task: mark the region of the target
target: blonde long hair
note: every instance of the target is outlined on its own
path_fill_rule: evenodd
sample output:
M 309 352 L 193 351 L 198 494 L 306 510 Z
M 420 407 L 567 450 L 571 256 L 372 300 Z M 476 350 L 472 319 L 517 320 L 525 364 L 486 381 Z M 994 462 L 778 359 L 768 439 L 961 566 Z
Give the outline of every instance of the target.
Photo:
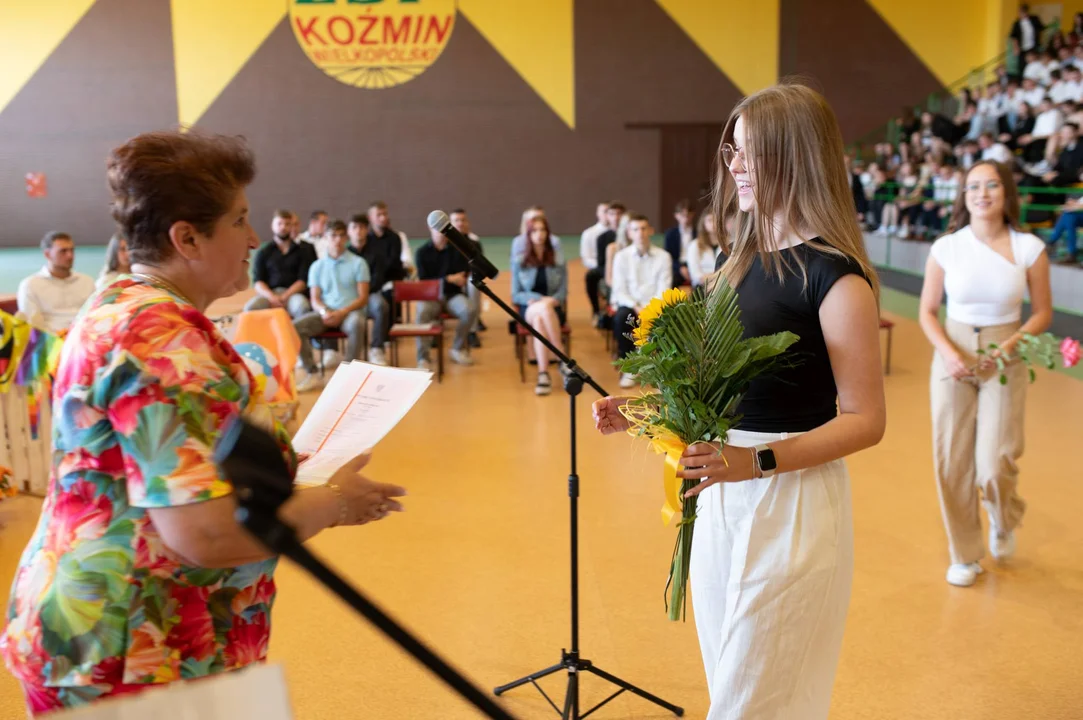
M 733 110 L 723 130 L 722 143 L 733 143 L 735 120 L 743 116 L 746 132 L 745 162 L 752 162 L 756 208 L 752 214 L 739 211 L 736 185 L 723 159 L 720 144 L 710 210 L 727 259 L 716 275 L 725 278 L 735 289 L 748 272 L 756 257 L 782 281 L 790 267 L 784 253 L 772 252 L 779 244 L 773 221 L 780 208 L 786 229 L 800 234 L 811 230 L 820 234 L 819 239 L 801 237 L 811 249 L 852 260 L 861 268 L 879 299 L 879 279 L 867 255 L 845 166 L 843 143 L 836 116 L 822 95 L 805 85 L 784 83 L 766 88 L 743 99 Z M 734 215 L 737 219 L 733 238 L 728 234 L 723 218 Z M 806 269 L 798 258 L 801 273 L 807 283 Z

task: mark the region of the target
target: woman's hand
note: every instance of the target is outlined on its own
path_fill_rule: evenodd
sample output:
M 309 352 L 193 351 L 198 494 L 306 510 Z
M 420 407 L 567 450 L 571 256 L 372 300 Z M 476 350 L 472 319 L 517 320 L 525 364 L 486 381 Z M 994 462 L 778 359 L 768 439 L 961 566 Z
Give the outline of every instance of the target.
M 604 435 L 627 431 L 630 426 L 629 422 L 620 411 L 620 407 L 628 403 L 631 398 L 618 396 L 610 396 L 595 401 L 592 406 L 593 417 L 595 421 L 596 429 Z
M 941 352 L 941 357 L 950 376 L 957 380 L 963 380 L 974 376 L 974 371 L 965 362 L 962 356 L 958 351 L 954 349 L 946 353 Z
M 688 447 L 680 459 L 682 469 L 677 472 L 677 476 L 686 479 L 702 479 L 700 483 L 685 493 L 684 498 L 696 496 L 708 487 L 720 482 L 735 482 L 753 479 L 755 475 L 755 466 L 751 449 L 726 445 L 719 453 L 719 443 L 704 443 L 700 442 Z
M 338 469 L 330 479 L 330 483 L 338 486 L 341 491 L 341 501 L 346 503 L 345 525 L 358 525 L 385 518 L 391 511 L 402 512 L 405 508 L 394 498 L 405 496 L 406 490 L 398 486 L 374 482 L 359 473 L 366 466 L 372 457 L 369 453 L 364 453 L 354 458 Z

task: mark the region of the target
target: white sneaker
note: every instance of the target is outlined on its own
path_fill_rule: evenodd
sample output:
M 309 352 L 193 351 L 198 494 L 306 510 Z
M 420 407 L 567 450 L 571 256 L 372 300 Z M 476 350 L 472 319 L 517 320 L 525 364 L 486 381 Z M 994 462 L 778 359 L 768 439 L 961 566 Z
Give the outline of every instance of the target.
M 953 564 L 947 569 L 946 579 L 949 584 L 960 587 L 968 587 L 973 585 L 977 576 L 983 572 L 983 569 L 978 562 L 967 564 Z
M 619 387 L 626 389 L 634 387 L 636 384 L 636 379 L 635 375 L 628 373 L 622 373 L 619 383 Z
M 297 383 L 296 389 L 298 393 L 303 393 L 317 390 L 322 386 L 323 382 L 321 378 L 314 372 L 307 374 L 304 378 Z
M 457 364 L 465 366 L 470 366 L 474 365 L 474 362 L 468 351 L 464 350 L 451 349 L 449 353 L 450 359 Z
M 384 366 L 389 365 L 383 349 L 379 348 L 370 348 L 368 355 L 368 362 L 375 365 Z
M 323 351 L 323 368 L 330 369 L 337 367 L 341 362 L 341 355 L 335 350 L 328 349 Z
M 537 382 L 535 388 L 535 394 L 539 396 L 549 395 L 551 392 L 551 378 L 547 372 L 543 372 L 538 374 Z
M 997 561 L 1005 561 L 1013 555 L 1016 549 L 1016 543 L 1014 532 L 1011 531 L 1004 533 L 999 532 L 996 527 L 991 525 L 990 529 L 989 542 L 990 552 Z

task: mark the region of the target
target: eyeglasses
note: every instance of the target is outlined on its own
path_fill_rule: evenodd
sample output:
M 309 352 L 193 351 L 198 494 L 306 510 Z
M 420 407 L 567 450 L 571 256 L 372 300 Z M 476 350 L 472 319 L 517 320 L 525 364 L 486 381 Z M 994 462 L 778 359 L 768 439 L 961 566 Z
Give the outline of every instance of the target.
M 727 167 L 731 165 L 736 158 L 739 156 L 743 163 L 746 157 L 744 148 L 735 148 L 731 143 L 724 143 L 721 147 L 722 157 Z

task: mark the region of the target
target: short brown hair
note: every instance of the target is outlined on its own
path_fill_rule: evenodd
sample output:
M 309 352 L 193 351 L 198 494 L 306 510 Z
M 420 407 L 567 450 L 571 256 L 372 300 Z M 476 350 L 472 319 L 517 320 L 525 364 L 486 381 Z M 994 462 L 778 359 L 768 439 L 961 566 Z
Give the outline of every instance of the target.
M 279 209 L 274 212 L 273 218 L 280 218 L 286 220 L 292 220 L 295 216 L 291 211 L 283 209 Z
M 634 222 L 646 222 L 650 224 L 649 218 L 646 215 L 638 213 L 634 213 L 629 215 L 628 222 L 629 225 Z
M 251 183 L 255 176 L 255 161 L 251 151 L 241 137 L 207 134 L 193 130 L 188 132 L 170 131 L 153 132 L 136 136 L 112 151 L 107 162 L 107 177 L 112 197 L 112 215 L 127 238 L 131 262 L 154 264 L 164 261 L 172 254 L 169 230 L 177 221 L 188 221 L 201 233 L 209 235 L 220 218 L 228 212 L 237 192 Z
M 370 226 L 370 222 L 366 214 L 360 213 L 356 213 L 351 216 L 349 222 L 352 224 L 362 225 L 368 227 Z
M 53 244 L 56 240 L 72 240 L 72 237 L 68 233 L 60 231 L 49 231 L 42 239 L 40 244 L 42 251 L 47 251 L 51 249 Z
M 612 210 L 616 210 L 623 214 L 626 210 L 625 205 L 618 201 L 613 201 L 608 203 L 608 209 Z
M 347 234 L 347 224 L 341 220 L 336 219 L 329 223 L 327 231 L 330 236 L 336 233 L 340 233 Z

